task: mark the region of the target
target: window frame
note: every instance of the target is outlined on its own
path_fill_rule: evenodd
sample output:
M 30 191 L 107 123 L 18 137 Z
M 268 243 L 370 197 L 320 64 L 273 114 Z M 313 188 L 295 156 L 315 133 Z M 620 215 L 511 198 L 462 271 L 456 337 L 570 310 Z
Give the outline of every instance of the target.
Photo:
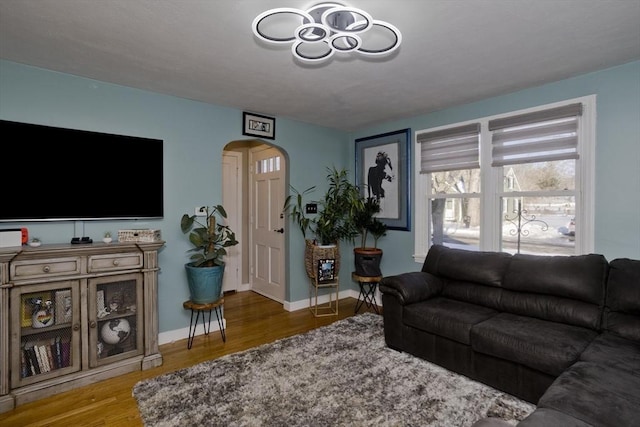
M 501 213 L 500 201 L 504 194 L 502 166 L 492 168 L 491 139 L 492 132 L 488 130 L 488 121 L 506 117 L 559 107 L 574 103 L 582 103 L 583 107 L 582 115 L 578 117 L 578 149 L 579 157 L 576 161 L 575 180 L 576 227 L 575 254 L 585 254 L 594 252 L 595 234 L 594 230 L 595 218 L 595 158 L 596 136 L 596 94 L 581 97 L 461 122 L 430 128 L 418 130 L 414 133 L 414 201 L 414 262 L 423 263 L 431 243 L 431 207 L 429 202 L 430 174 L 421 174 L 420 144 L 418 140 L 418 133 L 432 132 L 473 123 L 481 123 L 480 140 L 480 185 L 481 191 L 479 195 L 481 202 L 479 251 L 499 251 L 501 243 Z M 521 196 L 527 196 L 527 191 L 517 193 Z

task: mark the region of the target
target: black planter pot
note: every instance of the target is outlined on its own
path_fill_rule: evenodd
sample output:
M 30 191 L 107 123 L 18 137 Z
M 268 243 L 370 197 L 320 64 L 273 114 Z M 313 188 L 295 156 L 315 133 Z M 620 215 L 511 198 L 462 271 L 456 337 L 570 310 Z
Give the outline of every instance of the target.
M 383 254 L 383 250 L 376 248 L 354 248 L 355 275 L 366 277 L 373 277 L 382 276 L 380 268 L 381 259 Z

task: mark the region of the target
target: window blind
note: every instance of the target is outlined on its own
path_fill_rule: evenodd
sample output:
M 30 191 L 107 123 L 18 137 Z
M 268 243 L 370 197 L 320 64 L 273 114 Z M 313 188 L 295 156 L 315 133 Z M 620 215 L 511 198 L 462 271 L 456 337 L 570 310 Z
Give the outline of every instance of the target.
M 579 155 L 577 150 L 578 140 L 578 117 L 582 115 L 582 104 L 578 103 L 531 113 L 507 117 L 489 121 L 489 129 L 492 133 L 492 166 L 496 166 L 570 159 L 578 159 Z
M 428 173 L 455 170 L 470 169 L 479 168 L 479 147 L 480 123 L 474 123 L 466 125 L 430 132 L 421 133 L 417 134 L 417 142 L 421 144 L 421 173 Z

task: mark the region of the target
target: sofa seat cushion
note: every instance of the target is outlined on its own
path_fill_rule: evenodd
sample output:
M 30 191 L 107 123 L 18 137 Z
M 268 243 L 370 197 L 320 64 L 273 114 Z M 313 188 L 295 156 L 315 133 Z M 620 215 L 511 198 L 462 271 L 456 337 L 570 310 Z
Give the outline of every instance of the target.
M 495 310 L 481 306 L 441 297 L 437 297 L 418 303 L 405 306 L 403 316 L 403 324 L 465 344 L 470 345 L 470 331 L 472 326 L 497 314 Z
M 614 367 L 587 362 L 577 362 L 556 379 L 538 402 L 538 408 L 550 408 L 572 416 L 594 426 L 637 426 L 640 419 L 640 377 Z
M 506 313 L 501 313 L 474 326 L 471 331 L 471 346 L 474 351 L 511 361 L 548 374 L 554 376 L 560 375 L 565 369 L 578 360 L 581 353 L 598 334 L 594 331 L 584 328 Z
M 526 418 L 517 424 L 518 427 L 593 427 L 593 426 L 567 414 L 552 409 L 544 408 L 538 408 Z
M 605 332 L 592 341 L 591 343 L 581 355 L 579 360 L 616 367 L 618 369 L 626 370 L 640 376 L 640 342 L 623 338 L 615 334 Z

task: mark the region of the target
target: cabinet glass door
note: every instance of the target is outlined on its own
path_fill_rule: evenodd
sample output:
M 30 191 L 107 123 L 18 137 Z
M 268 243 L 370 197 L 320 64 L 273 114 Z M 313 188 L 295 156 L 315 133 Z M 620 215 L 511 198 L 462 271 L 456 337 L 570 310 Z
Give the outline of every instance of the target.
M 11 331 L 12 348 L 16 350 L 11 352 L 11 373 L 12 387 L 19 387 L 80 370 L 81 361 L 80 346 L 80 301 L 79 280 L 32 285 L 18 286 L 11 290 L 11 305 L 20 308 L 12 311 Z
M 142 275 L 137 273 L 102 277 L 89 280 L 89 364 L 93 367 L 122 360 L 143 353 L 143 332 Z

